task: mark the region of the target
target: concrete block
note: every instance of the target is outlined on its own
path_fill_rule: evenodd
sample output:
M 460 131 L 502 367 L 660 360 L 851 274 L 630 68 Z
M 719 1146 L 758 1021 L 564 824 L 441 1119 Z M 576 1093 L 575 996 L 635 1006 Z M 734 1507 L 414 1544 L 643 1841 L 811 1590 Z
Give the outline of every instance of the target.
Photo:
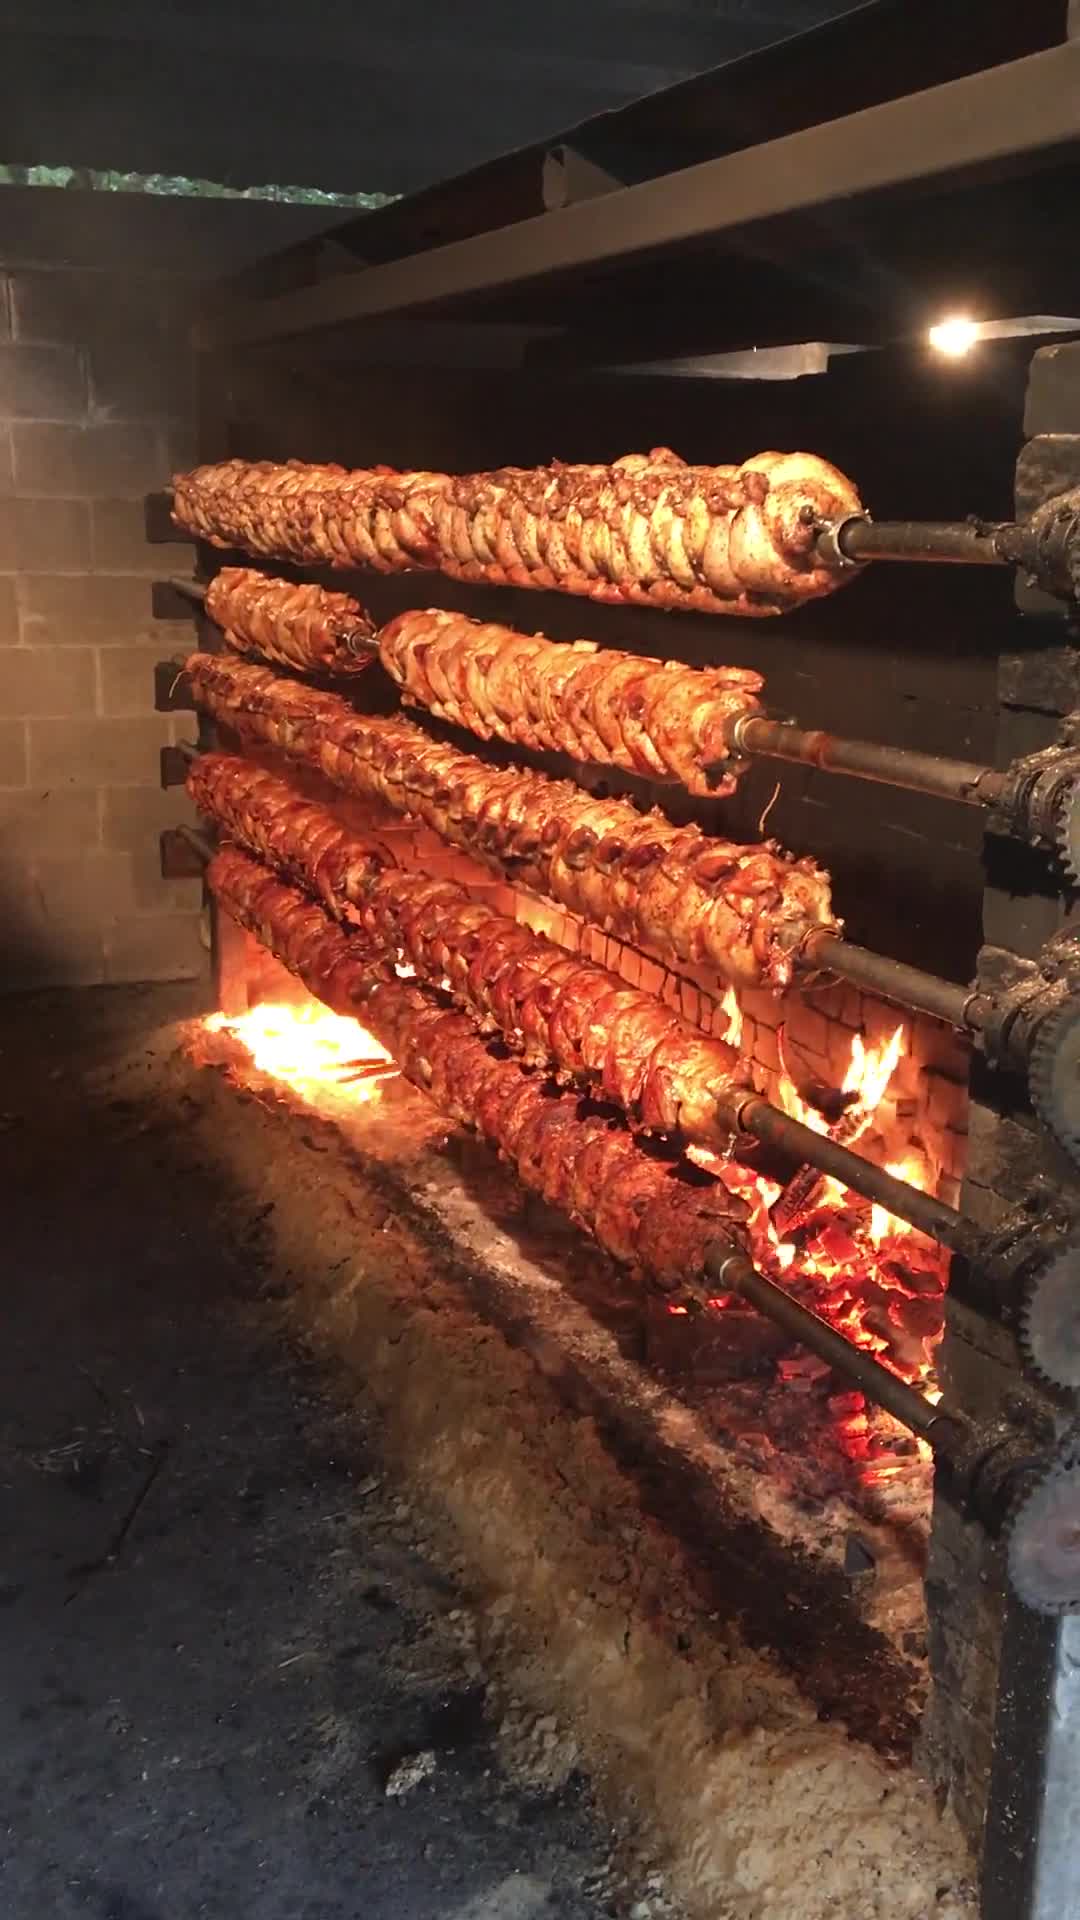
M 162 718 L 81 718 L 73 719 L 35 719 L 28 722 L 30 782 L 35 785 L 90 786 L 145 786 L 156 768 L 159 748 L 167 734 Z
M 165 298 L 162 281 L 146 275 L 53 268 L 21 270 L 12 273 L 10 287 L 14 338 L 18 341 L 35 341 L 75 345 L 108 337 L 109 332 L 156 342 L 164 336 L 161 321 Z
M 94 419 L 149 420 L 172 418 L 186 420 L 194 410 L 194 367 L 192 354 L 181 346 L 156 340 L 133 351 L 129 340 L 109 337 L 92 345 L 89 352 L 91 409 Z
M 91 562 L 91 525 L 89 504 L 83 500 L 50 498 L 15 498 L 10 504 L 14 558 L 12 564 L 25 573 L 66 573 L 89 569 Z M 3 525 L 3 503 L 0 503 L 0 529 Z
M 20 719 L 0 720 L 0 788 L 19 788 L 26 785 L 28 765 L 26 733 L 26 723 Z
M 149 425 L 96 424 L 85 427 L 17 422 L 11 427 L 15 483 L 21 492 L 97 498 L 137 497 L 163 484 L 168 476 L 168 465 L 156 428 Z
M 0 870 L 0 991 L 33 990 L 48 986 L 77 986 L 99 984 L 105 980 L 104 947 L 100 930 L 94 926 L 76 926 L 47 921 L 34 900 L 30 870 L 19 873 L 9 868 Z
M 40 855 L 35 862 L 35 894 L 46 918 L 64 926 L 104 926 L 115 918 L 132 913 L 135 902 L 131 855 L 121 851 L 91 848 L 77 854 Z
M 24 641 L 30 644 L 95 644 L 104 647 L 129 644 L 140 635 L 154 636 L 149 582 L 136 576 L 85 574 L 46 574 L 27 576 L 20 581 L 19 596 Z
M 192 547 L 188 544 L 151 544 L 146 540 L 144 507 L 141 499 L 113 499 L 94 501 L 91 506 L 93 564 L 106 571 L 145 573 L 161 578 L 173 572 L 189 575 L 192 569 Z
M 160 656 L 160 646 L 151 642 L 140 645 L 101 648 L 98 656 L 100 683 L 99 711 L 103 714 L 122 716 L 149 714 L 155 711 L 154 667 Z
M 152 844 L 156 853 L 158 836 L 161 831 L 182 823 L 195 824 L 197 817 L 193 803 L 182 786 L 163 791 L 156 785 L 109 788 L 103 789 L 101 821 L 103 842 L 106 846 L 131 850 Z
M 151 913 L 119 920 L 105 935 L 106 978 L 113 982 L 198 978 L 208 972 L 209 957 L 202 941 L 200 913 Z
M 0 417 L 39 421 L 81 421 L 86 414 L 87 384 L 82 355 L 74 348 L 54 346 L 0 344 Z
M 45 646 L 13 648 L 4 656 L 3 669 L 0 673 L 0 714 L 11 717 L 85 715 L 95 712 L 97 687 L 96 662 L 93 649 Z
M 20 638 L 20 628 L 15 579 L 0 577 L 0 647 L 6 648 L 18 645 Z
M 54 852 L 96 846 L 99 839 L 99 798 L 95 789 L 24 788 L 0 792 L 0 860 L 6 855 L 28 857 L 44 852 Z

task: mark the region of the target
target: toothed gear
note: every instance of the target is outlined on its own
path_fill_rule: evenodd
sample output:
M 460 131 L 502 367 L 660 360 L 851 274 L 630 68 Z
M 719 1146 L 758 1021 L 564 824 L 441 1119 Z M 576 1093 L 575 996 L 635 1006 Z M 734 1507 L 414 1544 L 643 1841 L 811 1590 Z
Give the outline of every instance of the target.
M 1009 1577 L 1015 1591 L 1026 1606 L 1043 1615 L 1056 1616 L 1080 1612 L 1080 1446 L 1075 1431 L 1043 1478 L 1017 1502 L 1008 1527 L 1007 1558 Z
M 1069 783 L 1059 804 L 1056 833 L 1058 849 L 1064 866 L 1074 885 L 1080 886 L 1080 781 Z
M 1067 1239 L 1045 1262 L 1029 1281 L 1017 1328 L 1020 1349 L 1031 1368 L 1050 1384 L 1073 1391 L 1080 1390 L 1080 1237 Z
M 1080 1161 L 1080 999 L 1071 996 L 1056 1012 L 1044 1019 L 1036 1033 L 1029 1058 L 1028 1081 L 1031 1100 L 1039 1117 L 1074 1160 Z

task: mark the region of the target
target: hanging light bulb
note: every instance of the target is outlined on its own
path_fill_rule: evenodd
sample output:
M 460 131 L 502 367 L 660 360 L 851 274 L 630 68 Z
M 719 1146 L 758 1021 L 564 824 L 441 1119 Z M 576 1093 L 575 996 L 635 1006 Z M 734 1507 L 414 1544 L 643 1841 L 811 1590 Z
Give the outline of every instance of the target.
M 937 351 L 946 357 L 959 358 L 967 354 L 982 336 L 979 323 L 964 315 L 952 315 L 931 327 L 928 333 L 929 344 Z

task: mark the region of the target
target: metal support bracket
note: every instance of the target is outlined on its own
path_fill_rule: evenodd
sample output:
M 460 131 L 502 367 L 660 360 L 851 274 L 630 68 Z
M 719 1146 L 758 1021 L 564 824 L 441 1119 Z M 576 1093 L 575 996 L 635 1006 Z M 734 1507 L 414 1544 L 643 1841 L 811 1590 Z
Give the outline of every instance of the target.
M 161 831 L 159 838 L 161 878 L 166 879 L 200 878 L 205 871 L 206 859 L 193 844 L 190 838 L 175 827 Z

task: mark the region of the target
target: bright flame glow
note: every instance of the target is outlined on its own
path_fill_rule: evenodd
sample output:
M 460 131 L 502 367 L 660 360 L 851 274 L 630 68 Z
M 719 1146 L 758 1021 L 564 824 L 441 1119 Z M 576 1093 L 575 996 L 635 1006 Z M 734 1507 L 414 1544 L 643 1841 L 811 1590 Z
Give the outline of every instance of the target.
M 899 1219 L 882 1206 L 875 1203 L 871 1208 L 870 1238 L 875 1246 L 880 1246 L 887 1236 L 901 1236 L 915 1231 L 908 1222 Z M 887 1163 L 885 1170 L 893 1176 L 921 1189 L 925 1189 L 924 1167 L 921 1156 L 910 1155 L 898 1161 Z
M 930 328 L 928 334 L 929 344 L 937 351 L 948 358 L 961 358 L 971 350 L 981 337 L 980 324 L 963 315 L 951 315 Z
M 902 1023 L 895 1030 L 888 1042 L 880 1049 L 867 1049 L 860 1033 L 856 1032 L 853 1037 L 850 1062 L 842 1084 L 842 1091 L 858 1094 L 858 1105 L 872 1114 L 880 1103 L 898 1063 L 902 1051 L 904 1032 Z
M 227 1032 L 243 1045 L 257 1068 L 271 1077 L 286 1083 L 310 1104 L 317 1104 L 329 1087 L 343 1091 L 360 1105 L 376 1097 L 380 1083 L 397 1072 L 390 1055 L 356 1020 L 335 1014 L 315 1001 L 298 1005 L 262 1003 L 231 1019 L 219 1012 L 208 1017 L 204 1024 L 209 1033 Z
M 727 1025 L 721 1038 L 738 1051 L 741 1045 L 744 1024 L 741 1009 L 733 987 L 729 986 L 721 1003 L 722 1012 L 727 1016 Z

